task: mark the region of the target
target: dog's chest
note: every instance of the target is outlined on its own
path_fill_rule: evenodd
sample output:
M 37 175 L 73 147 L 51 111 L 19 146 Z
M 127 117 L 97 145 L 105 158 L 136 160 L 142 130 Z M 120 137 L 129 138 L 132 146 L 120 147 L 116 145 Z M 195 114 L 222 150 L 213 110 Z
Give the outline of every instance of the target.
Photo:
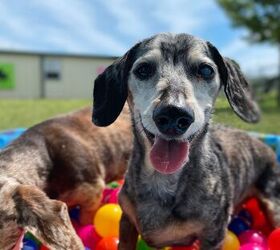
M 141 181 L 140 182 L 141 188 L 138 189 L 138 197 L 139 199 L 143 199 L 147 202 L 151 201 L 157 201 L 160 205 L 164 205 L 167 206 L 173 204 L 174 200 L 175 200 L 179 183 L 180 173 L 178 173 L 170 175 L 165 175 L 155 172 L 151 174 L 146 174 L 141 177 Z
M 173 175 L 163 175 L 156 173 L 142 176 L 139 188 L 137 190 L 137 212 L 140 220 L 140 224 L 141 228 L 145 231 L 149 231 L 162 226 L 162 223 L 167 221 L 170 216 L 172 216 L 172 210 L 175 203 L 178 188 L 179 180 L 179 174 Z
M 180 182 L 180 173 L 173 175 L 163 175 L 156 173 L 154 175 L 146 176 L 141 179 L 141 188 L 139 188 L 137 197 L 138 199 L 136 210 L 137 210 L 138 226 L 143 238 L 152 245 L 163 246 L 170 244 L 191 244 L 194 238 L 199 234 L 202 229 L 202 225 L 198 222 L 189 220 L 187 221 L 181 221 L 173 215 L 176 204 L 176 197 L 178 194 L 178 186 Z

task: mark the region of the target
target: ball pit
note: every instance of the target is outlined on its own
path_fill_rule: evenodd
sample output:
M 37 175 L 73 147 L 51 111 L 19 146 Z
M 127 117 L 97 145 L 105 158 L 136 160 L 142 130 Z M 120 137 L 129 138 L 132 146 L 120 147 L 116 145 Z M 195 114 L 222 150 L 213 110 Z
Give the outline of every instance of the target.
M 280 250 L 280 228 L 274 230 L 273 232 L 263 211 L 262 210 L 258 200 L 253 197 L 244 202 L 232 217 L 232 219 L 229 225 L 222 250 Z M 102 206 L 97 211 L 92 225 L 87 225 L 83 226 L 79 224 L 79 208 L 73 208 L 69 212 L 74 228 L 84 244 L 86 250 L 116 250 L 118 243 L 118 231 L 120 218 L 122 213 L 117 201 L 120 188 L 119 182 L 115 182 L 111 185 L 110 185 L 104 190 Z M 23 250 L 48 250 L 34 237 L 29 233 L 25 235 L 24 241 L 25 243 Z M 199 250 L 199 243 L 197 240 L 192 246 L 172 247 L 167 247 L 161 250 Z M 155 250 L 150 247 L 139 237 L 136 250 Z
M 235 214 L 229 228 L 237 233 L 240 242 L 240 246 L 239 250 L 280 250 L 280 227 L 272 231 L 264 212 L 260 207 L 257 198 L 251 198 L 242 205 L 242 209 Z M 107 237 L 103 238 L 97 233 L 94 225 L 81 226 L 78 221 L 79 219 L 79 208 L 73 208 L 69 212 L 74 227 L 81 238 L 85 246 L 85 250 L 109 250 L 105 242 L 108 242 Z M 103 203 L 117 204 L 118 196 L 121 186 L 125 180 L 120 180 L 115 182 L 110 183 L 104 191 L 103 196 Z M 258 138 L 263 141 L 274 149 L 276 153 L 278 161 L 280 162 L 280 136 L 275 135 L 263 134 L 251 132 L 250 135 Z M 21 128 L 0 132 L 0 149 L 2 149 L 19 136 L 26 130 L 22 128 Z M 32 234 L 26 233 L 23 240 L 24 245 L 22 249 L 25 250 L 48 250 L 48 248 L 40 243 Z M 167 247 L 163 250 L 199 250 L 199 243 L 195 242 L 192 246 L 180 247 Z M 142 239 L 142 243 L 138 243 L 137 250 L 152 250 Z M 223 250 L 232 250 L 227 247 L 226 240 Z M 113 245 L 109 245 L 111 250 L 117 249 Z M 118 222 L 114 224 L 115 230 L 118 226 Z M 18 245 L 13 250 L 19 250 Z M 234 233 L 232 232 L 228 233 L 227 236 Z M 21 238 L 19 240 L 20 243 Z

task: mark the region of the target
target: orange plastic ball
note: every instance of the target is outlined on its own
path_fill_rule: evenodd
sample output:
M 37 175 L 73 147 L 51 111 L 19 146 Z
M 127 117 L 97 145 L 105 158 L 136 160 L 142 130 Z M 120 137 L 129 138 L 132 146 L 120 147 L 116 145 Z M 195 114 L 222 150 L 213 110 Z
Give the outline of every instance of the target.
M 95 228 L 98 234 L 103 237 L 119 237 L 119 225 L 122 212 L 121 207 L 117 204 L 106 204 L 100 208 L 96 213 L 95 217 L 94 218 L 94 222 Z
M 96 250 L 117 250 L 118 248 L 119 239 L 116 237 L 106 237 L 104 238 L 98 242 L 97 247 L 96 245 Z
M 239 240 L 238 239 L 236 235 L 232 232 L 228 230 L 226 234 L 226 235 L 223 246 L 222 250 L 239 250 L 240 246 Z

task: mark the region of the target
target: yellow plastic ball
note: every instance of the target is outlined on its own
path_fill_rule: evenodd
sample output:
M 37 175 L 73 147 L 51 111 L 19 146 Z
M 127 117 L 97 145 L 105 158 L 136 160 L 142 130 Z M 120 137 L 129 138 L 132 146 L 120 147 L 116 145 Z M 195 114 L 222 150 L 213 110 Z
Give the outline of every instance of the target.
M 229 231 L 227 231 L 223 246 L 222 250 L 239 250 L 240 246 L 240 245 L 239 241 L 237 237 L 233 232 Z
M 103 206 L 96 212 L 96 214 L 94 218 L 94 223 L 93 221 L 96 230 L 99 235 L 103 237 L 119 237 L 119 225 L 122 212 L 121 207 L 117 204 L 107 204 Z

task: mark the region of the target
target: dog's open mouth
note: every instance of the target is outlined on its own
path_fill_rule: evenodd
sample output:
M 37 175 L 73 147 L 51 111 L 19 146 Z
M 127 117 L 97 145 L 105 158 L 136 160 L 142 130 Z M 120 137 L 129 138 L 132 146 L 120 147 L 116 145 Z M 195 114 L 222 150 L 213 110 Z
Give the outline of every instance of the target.
M 185 141 L 171 140 L 166 140 L 158 136 L 156 136 L 150 152 L 150 159 L 155 169 L 161 173 L 166 174 L 171 174 L 176 172 L 184 166 L 188 159 L 189 149 L 189 143 L 188 141 L 184 142 Z
M 153 166 L 157 171 L 163 174 L 172 174 L 176 172 L 183 167 L 188 160 L 189 150 L 190 143 L 188 141 L 174 140 L 167 140 L 157 135 L 150 133 L 143 125 L 145 133 L 147 137 L 151 143 L 152 147 L 150 153 L 150 159 Z

